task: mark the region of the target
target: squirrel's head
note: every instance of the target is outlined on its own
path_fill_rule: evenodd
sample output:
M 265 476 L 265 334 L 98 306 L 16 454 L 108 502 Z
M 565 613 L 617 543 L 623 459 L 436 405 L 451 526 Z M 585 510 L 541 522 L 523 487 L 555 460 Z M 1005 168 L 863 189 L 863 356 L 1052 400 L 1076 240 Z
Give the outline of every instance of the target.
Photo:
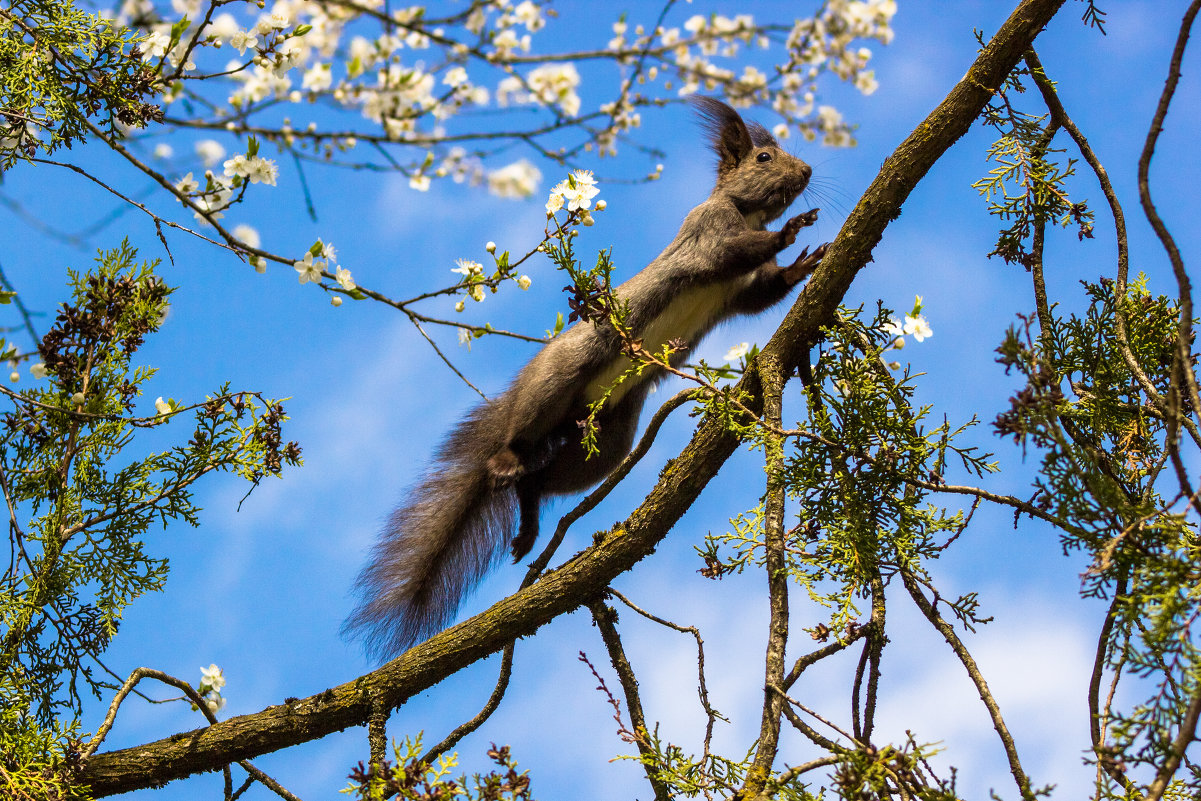
M 718 156 L 716 193 L 728 197 L 756 228 L 779 217 L 808 184 L 812 169 L 807 163 L 785 151 L 767 129 L 757 123 L 746 123 L 734 109 L 722 101 L 707 96 L 693 96 L 690 101 L 700 116 L 710 138 L 712 147 Z

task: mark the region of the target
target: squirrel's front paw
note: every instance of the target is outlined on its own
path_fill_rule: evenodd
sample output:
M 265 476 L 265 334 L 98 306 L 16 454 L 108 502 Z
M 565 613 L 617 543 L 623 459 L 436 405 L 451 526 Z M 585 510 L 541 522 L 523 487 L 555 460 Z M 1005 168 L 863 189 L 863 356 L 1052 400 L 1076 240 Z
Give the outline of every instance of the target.
M 781 249 L 788 247 L 794 243 L 798 232 L 801 228 L 811 226 L 817 221 L 819 209 L 815 208 L 794 217 L 788 220 L 780 231 L 780 235 L 782 243 Z
M 820 263 L 827 250 L 829 243 L 825 243 L 817 247 L 813 252 L 809 254 L 807 246 L 798 256 L 792 265 L 784 269 L 784 276 L 790 285 L 797 283 L 810 275 Z

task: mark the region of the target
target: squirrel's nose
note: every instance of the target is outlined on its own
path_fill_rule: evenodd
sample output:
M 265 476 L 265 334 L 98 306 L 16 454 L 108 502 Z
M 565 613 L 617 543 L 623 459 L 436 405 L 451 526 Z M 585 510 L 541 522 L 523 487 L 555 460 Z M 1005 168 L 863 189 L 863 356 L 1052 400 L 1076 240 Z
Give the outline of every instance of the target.
M 807 164 L 802 164 L 801 169 L 801 173 L 804 179 L 808 180 L 812 173 L 812 168 Z

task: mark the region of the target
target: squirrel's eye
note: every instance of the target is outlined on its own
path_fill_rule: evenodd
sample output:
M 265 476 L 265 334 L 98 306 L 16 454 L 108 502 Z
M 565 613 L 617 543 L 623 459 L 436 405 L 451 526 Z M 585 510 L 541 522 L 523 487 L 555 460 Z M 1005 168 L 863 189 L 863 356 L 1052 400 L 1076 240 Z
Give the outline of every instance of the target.
M 772 157 L 770 153 L 766 151 L 762 151 L 757 155 L 756 159 L 759 163 L 763 163 L 772 160 Z

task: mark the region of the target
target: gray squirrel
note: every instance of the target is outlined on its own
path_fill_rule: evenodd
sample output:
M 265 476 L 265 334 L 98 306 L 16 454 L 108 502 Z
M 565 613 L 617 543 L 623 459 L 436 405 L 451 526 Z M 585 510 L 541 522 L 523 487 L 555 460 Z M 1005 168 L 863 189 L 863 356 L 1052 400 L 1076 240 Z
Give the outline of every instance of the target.
M 641 409 L 649 389 L 666 374 L 653 367 L 616 385 L 596 419 L 598 452 L 586 458 L 579 421 L 588 416 L 588 409 L 630 365 L 619 334 L 610 323 L 584 319 L 550 341 L 534 356 L 500 397 L 476 407 L 446 439 L 425 477 L 392 515 L 355 587 L 362 601 L 343 626 L 344 633 L 362 637 L 369 652 L 390 657 L 446 626 L 464 596 L 509 549 L 515 562 L 527 554 L 537 538 L 541 500 L 548 496 L 581 492 L 602 480 L 630 453 Z M 693 348 L 715 325 L 735 315 L 757 313 L 780 301 L 817 266 L 826 247 L 803 253 L 788 267 L 778 267 L 775 256 L 793 243 L 800 229 L 816 222 L 817 209 L 790 218 L 780 231 L 765 230 L 808 185 L 812 167 L 783 150 L 763 125 L 745 122 L 733 108 L 714 98 L 692 99 L 718 157 L 716 184 L 710 196 L 688 214 L 672 242 L 649 265 L 614 291 L 628 305 L 627 328 L 649 350 L 658 354 L 670 339 Z

